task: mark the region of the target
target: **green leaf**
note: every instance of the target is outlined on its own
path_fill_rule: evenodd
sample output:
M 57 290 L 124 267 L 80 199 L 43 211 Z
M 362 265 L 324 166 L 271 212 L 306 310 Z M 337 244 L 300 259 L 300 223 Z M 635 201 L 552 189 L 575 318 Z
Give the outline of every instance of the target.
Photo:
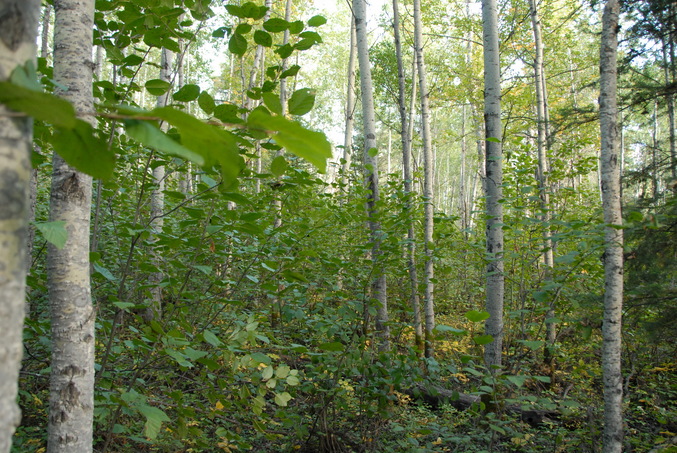
M 243 56 L 247 50 L 248 44 L 246 39 L 241 35 L 237 33 L 234 33 L 229 40 L 228 48 L 231 53 L 239 56 Z
M 198 104 L 203 111 L 207 114 L 210 115 L 213 113 L 216 106 L 213 97 L 207 92 L 203 91 L 198 98 Z
M 273 41 L 272 36 L 267 32 L 263 30 L 256 30 L 254 34 L 254 42 L 258 45 L 265 47 L 272 47 Z
M 455 335 L 460 336 L 467 334 L 466 330 L 454 328 L 450 326 L 442 325 L 436 325 L 434 329 L 440 332 L 449 332 Z
M 283 392 L 281 393 L 276 393 L 275 396 L 274 400 L 277 405 L 282 407 L 286 407 L 288 402 L 292 399 L 292 396 L 287 392 Z
M 291 281 L 298 281 L 306 283 L 310 282 L 309 281 L 304 275 L 296 271 L 290 270 L 286 270 L 282 273 L 285 278 L 286 278 Z
M 63 249 L 68 238 L 68 233 L 65 227 L 66 223 L 65 221 L 53 221 L 51 222 L 36 222 L 35 226 L 47 241 L 59 249 Z
M 286 45 L 279 46 L 274 52 L 278 54 L 282 59 L 287 59 L 293 52 L 294 51 L 294 47 L 289 44 L 284 44 Z
M 128 302 L 116 301 L 112 303 L 114 304 L 113 305 L 117 307 L 121 310 L 128 312 L 130 308 L 134 307 L 137 305 L 136 304 Z
M 192 161 L 198 165 L 204 165 L 205 161 L 204 157 L 197 153 L 185 147 L 168 136 L 158 128 L 147 121 L 133 120 L 127 120 L 125 123 L 127 134 L 134 139 L 144 145 L 150 147 L 167 154 L 179 157 L 183 159 Z
M 368 150 L 368 155 L 373 158 L 377 156 L 378 154 L 378 149 L 374 147 Z
M 296 76 L 301 68 L 299 65 L 291 65 L 287 70 L 283 71 L 280 75 L 280 79 Z
M 270 365 L 272 361 L 270 357 L 269 356 L 265 354 L 260 352 L 256 352 L 256 353 L 251 354 L 251 358 L 258 363 L 262 363 L 268 365 Z
M 480 312 L 481 311 L 469 310 L 465 315 L 466 318 L 472 322 L 480 322 L 485 320 L 489 318 L 490 314 L 488 312 L 484 311 Z
M 247 23 L 242 23 L 237 26 L 237 27 L 236 26 L 235 33 L 244 35 L 250 32 L 253 26 Z
M 501 143 L 501 140 L 495 137 L 488 137 L 484 140 L 491 142 L 497 143 Z
M 318 346 L 319 349 L 332 352 L 337 352 L 342 351 L 346 348 L 345 347 L 342 343 L 338 342 L 326 342 L 328 343 L 323 343 Z
M 227 4 L 229 5 L 225 5 L 225 7 L 228 13 L 236 17 L 244 18 L 245 16 L 244 15 L 241 7 L 237 5 Z
M 216 106 L 214 110 L 213 115 L 221 121 L 225 123 L 236 123 L 234 124 L 242 123 L 243 121 L 238 114 L 238 106 L 231 104 L 221 104 Z
M 323 16 L 319 15 L 318 15 L 311 17 L 308 21 L 308 25 L 312 27 L 317 27 L 323 25 L 327 23 L 327 19 Z
M 138 404 L 137 408 L 146 418 L 146 422 L 144 428 L 144 434 L 149 440 L 154 440 L 159 434 L 162 422 L 169 422 L 170 420 L 166 413 L 160 409 L 144 404 Z
M 276 156 L 271 163 L 270 171 L 274 176 L 279 177 L 283 175 L 288 168 L 288 164 L 286 160 L 283 156 Z
M 93 263 L 93 267 L 95 271 L 99 273 L 103 276 L 108 280 L 114 283 L 117 279 L 115 277 L 109 270 L 102 266 L 96 263 Z
M 324 173 L 326 169 L 326 160 L 332 156 L 331 146 L 326 137 L 323 133 L 307 130 L 298 123 L 279 116 L 272 116 L 260 109 L 256 109 L 249 114 L 248 123 L 251 127 L 266 130 L 272 130 L 278 132 L 273 138 L 281 146 L 285 148 L 290 152 L 309 161 L 317 167 L 319 172 Z
M 545 341 L 535 341 L 521 340 L 517 340 L 519 341 L 527 347 L 532 350 L 536 350 L 543 346 L 544 342 Z
M 166 93 L 170 89 L 171 85 L 169 82 L 159 79 L 152 79 L 145 82 L 145 87 L 149 93 L 156 96 L 160 96 Z
M 9 108 L 16 111 L 22 112 L 34 118 L 51 124 L 58 127 L 71 128 L 75 127 L 76 123 L 76 116 L 74 108 L 69 102 L 54 95 L 32 90 L 9 82 L 0 82 L 0 103 L 5 104 Z
M 300 382 L 299 378 L 295 375 L 289 375 L 286 379 L 286 381 L 287 385 L 292 386 L 297 386 L 301 383 Z
M 511 376 L 510 375 L 506 376 L 506 378 L 509 382 L 513 383 L 516 387 L 521 388 L 524 384 L 525 382 L 528 378 L 528 376 L 521 375 L 517 376 Z
M 108 148 L 108 141 L 96 135 L 94 129 L 88 122 L 78 119 L 74 128 L 70 129 L 60 128 L 55 131 L 51 141 L 56 152 L 70 165 L 80 171 L 98 179 L 109 180 L 113 175 L 115 164 L 115 155 Z
M 279 18 L 271 18 L 266 21 L 263 24 L 264 29 L 269 32 L 274 33 L 283 32 L 289 28 L 289 22 L 283 19 Z
M 309 89 L 305 88 L 294 92 L 290 98 L 288 104 L 288 110 L 290 114 L 301 116 L 311 111 L 315 102 L 315 93 Z
M 297 34 L 302 32 L 305 26 L 303 22 L 304 21 L 298 20 L 290 23 L 289 24 L 289 30 L 291 34 Z
M 189 102 L 197 99 L 200 94 L 200 87 L 195 84 L 186 84 L 171 96 L 175 101 L 184 102 Z
M 263 92 L 262 96 L 265 106 L 272 112 L 281 115 L 282 113 L 282 107 L 279 95 L 269 92 Z
M 473 341 L 478 345 L 485 345 L 491 343 L 493 340 L 493 336 L 489 335 L 480 335 L 475 337 L 474 336 Z
M 219 339 L 213 332 L 209 330 L 205 330 L 202 335 L 203 335 L 204 342 L 205 341 L 215 347 L 219 347 L 223 344 Z
M 551 383 L 551 378 L 548 376 L 532 376 L 533 379 L 544 383 Z

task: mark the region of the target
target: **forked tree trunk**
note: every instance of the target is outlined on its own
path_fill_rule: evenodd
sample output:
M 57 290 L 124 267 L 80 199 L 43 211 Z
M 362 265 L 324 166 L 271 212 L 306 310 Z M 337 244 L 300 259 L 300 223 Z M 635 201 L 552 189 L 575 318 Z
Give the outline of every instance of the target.
M 393 26 L 398 72 L 398 103 L 401 125 L 402 159 L 405 199 L 403 206 L 404 217 L 409 219 L 407 234 L 407 264 L 409 275 L 411 295 L 410 302 L 413 312 L 413 323 L 415 338 L 415 346 L 422 355 L 425 346 L 421 318 L 420 303 L 418 291 L 418 280 L 415 255 L 416 249 L 414 223 L 411 213 L 412 182 L 411 161 L 411 141 L 408 116 L 406 106 L 406 98 L 405 75 L 401 47 L 398 0 L 393 0 Z M 414 95 L 412 86 L 412 97 Z
M 372 296 L 375 301 L 377 310 L 376 321 L 376 330 L 379 337 L 379 350 L 384 351 L 389 349 L 389 334 L 386 286 L 386 279 L 381 248 L 381 227 L 378 218 L 379 185 L 378 178 L 378 165 L 377 154 L 371 151 L 376 149 L 375 117 L 371 73 L 366 25 L 366 7 L 365 0 L 353 0 L 353 11 L 356 28 L 357 50 L 359 65 L 364 134 L 364 147 L 365 181 L 368 190 L 367 209 L 372 245 L 372 261 L 373 265 Z
M 620 166 L 618 149 L 617 64 L 617 39 L 619 15 L 619 0 L 608 0 L 605 6 L 602 21 L 602 34 L 600 52 L 600 87 L 601 175 L 601 182 L 605 229 L 605 246 L 604 259 L 605 277 L 602 361 L 604 392 L 604 418 L 603 453 L 621 453 L 623 446 L 622 376 L 621 372 L 622 332 L 623 268 L 623 230 L 618 227 L 623 224 L 620 191 Z
M 503 332 L 504 265 L 503 260 L 503 232 L 502 227 L 503 217 L 501 201 L 502 195 L 502 140 L 500 99 L 501 95 L 498 26 L 496 0 L 482 0 L 484 56 L 484 80 L 485 84 L 484 105 L 486 148 L 486 211 L 487 215 L 486 232 L 486 251 L 488 263 L 486 270 L 486 309 L 490 316 L 486 323 L 486 334 L 493 336 L 493 341 L 486 345 L 484 356 L 486 366 L 493 370 L 501 365 Z
M 22 331 L 25 311 L 26 287 L 26 274 L 28 267 L 28 235 L 29 199 L 31 175 L 30 155 L 32 146 L 32 120 L 27 117 L 11 117 L 7 109 L 0 103 L 0 183 L 0 191 L 3 201 L 0 218 L 0 453 L 8 453 L 11 447 L 12 437 L 20 421 L 21 414 L 17 403 L 18 379 L 22 356 Z M 37 28 L 40 11 L 40 2 L 36 0 L 15 0 L 3 3 L 8 9 L 0 24 L 5 30 L 0 36 L 0 81 L 7 81 L 14 70 L 29 61 L 34 62 L 36 57 L 36 46 Z
M 414 0 L 414 25 L 415 51 L 417 58 L 419 87 L 421 108 L 421 127 L 423 146 L 424 174 L 423 194 L 424 202 L 424 242 L 426 258 L 425 265 L 425 308 L 425 357 L 430 358 L 434 357 L 434 334 L 433 330 L 435 326 L 434 311 L 434 286 L 433 281 L 434 275 L 433 252 L 434 248 L 433 235 L 434 194 L 433 190 L 434 166 L 432 143 L 430 127 L 429 96 L 427 85 L 425 63 L 423 48 L 421 11 L 420 0 Z
M 63 250 L 49 245 L 47 268 L 52 325 L 52 351 L 48 437 L 48 453 L 79 453 L 92 451 L 93 410 L 94 406 L 94 329 L 96 313 L 91 301 L 89 244 L 92 179 L 67 165 L 56 153 L 53 159 L 53 168 L 50 204 L 50 221 L 65 221 L 68 238 Z M 54 78 L 59 88 L 58 94 L 72 102 L 79 116 L 94 124 L 92 86 L 92 55 L 94 0 L 55 0 Z

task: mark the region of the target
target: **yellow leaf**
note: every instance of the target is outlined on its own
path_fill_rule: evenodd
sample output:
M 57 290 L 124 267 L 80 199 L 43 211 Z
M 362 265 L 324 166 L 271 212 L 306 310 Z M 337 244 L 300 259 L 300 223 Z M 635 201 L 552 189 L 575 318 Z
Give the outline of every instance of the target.
M 216 405 L 215 403 L 215 408 L 216 410 L 220 410 L 224 409 L 224 405 L 219 401 L 217 401 Z

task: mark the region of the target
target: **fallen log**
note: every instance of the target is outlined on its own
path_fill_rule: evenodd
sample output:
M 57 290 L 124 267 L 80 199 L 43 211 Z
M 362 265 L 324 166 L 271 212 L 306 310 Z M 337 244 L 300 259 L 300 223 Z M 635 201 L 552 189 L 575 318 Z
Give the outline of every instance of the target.
M 437 386 L 419 384 L 413 388 L 409 389 L 404 389 L 401 391 L 416 400 L 421 401 L 436 409 L 443 404 L 448 404 L 458 410 L 468 410 L 472 405 L 479 406 L 482 400 L 480 396 L 467 394 L 450 390 Z M 558 411 L 534 409 L 524 409 L 520 406 L 516 405 L 507 405 L 502 408 L 505 412 L 519 416 L 520 420 L 524 421 L 534 427 L 542 425 L 546 420 L 557 420 L 561 417 Z

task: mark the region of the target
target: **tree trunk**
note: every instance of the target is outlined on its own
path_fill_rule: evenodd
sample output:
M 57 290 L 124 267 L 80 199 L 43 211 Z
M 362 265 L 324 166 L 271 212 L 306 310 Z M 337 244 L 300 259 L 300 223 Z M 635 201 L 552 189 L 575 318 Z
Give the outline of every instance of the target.
M 89 251 L 89 239 L 92 179 L 67 165 L 56 153 L 53 159 L 53 169 L 50 205 L 50 221 L 65 221 L 69 239 L 62 250 L 49 246 L 47 268 L 52 324 L 52 355 L 50 385 L 50 407 L 48 433 L 48 452 L 80 453 L 92 451 L 92 439 L 94 394 L 94 329 L 96 313 L 91 299 Z M 57 93 L 72 102 L 79 116 L 93 124 L 92 72 L 93 68 L 92 55 L 94 0 L 55 0 L 54 5 L 55 11 L 54 76 L 58 86 L 67 88 Z
M 498 26 L 496 0 L 482 0 L 484 56 L 484 72 L 485 94 L 484 103 L 486 150 L 486 210 L 487 214 L 486 235 L 487 268 L 486 297 L 486 308 L 490 316 L 486 323 L 486 334 L 493 336 L 493 341 L 485 346 L 484 358 L 486 366 L 491 369 L 501 366 L 501 358 L 503 334 L 503 305 L 504 291 L 503 234 L 502 227 L 503 217 L 501 201 L 502 195 L 502 153 L 500 68 Z
M 423 49 L 422 26 L 420 0 L 414 0 L 414 24 L 415 52 L 417 56 L 419 88 L 421 107 L 421 126 L 423 146 L 424 174 L 424 188 L 423 192 L 424 204 L 424 241 L 426 258 L 425 265 L 425 309 L 425 357 L 430 358 L 434 357 L 434 335 L 433 330 L 435 326 L 434 313 L 434 287 L 433 280 L 434 276 L 433 253 L 434 246 L 433 235 L 434 195 L 433 190 L 434 166 L 432 143 L 430 128 L 429 95 L 427 85 L 425 63 Z
M 551 236 L 550 221 L 551 221 L 548 176 L 548 154 L 550 141 L 548 120 L 545 75 L 544 70 L 543 47 L 540 21 L 536 4 L 536 0 L 530 0 L 530 12 L 535 45 L 534 71 L 537 111 L 537 147 L 538 161 L 537 182 L 540 196 L 541 220 L 543 227 L 543 259 L 545 270 L 544 280 L 547 287 L 547 282 L 551 281 L 554 266 L 553 247 Z M 544 360 L 547 365 L 552 365 L 554 346 L 556 338 L 556 325 L 553 321 L 555 316 L 554 298 L 550 296 L 546 314 L 546 344 L 544 350 Z
M 410 300 L 413 312 L 413 324 L 415 336 L 415 346 L 422 354 L 425 349 L 422 325 L 418 289 L 418 280 L 415 255 L 416 249 L 414 224 L 411 212 L 412 183 L 411 160 L 411 141 L 408 117 L 406 106 L 406 98 L 405 75 L 402 54 L 400 33 L 398 0 L 393 0 L 393 26 L 398 72 L 398 102 L 401 124 L 402 158 L 404 185 L 404 197 L 403 210 L 405 218 L 410 219 L 407 234 L 407 263 L 410 280 L 411 295 Z
M 159 165 L 153 169 L 154 188 L 151 195 L 151 202 L 150 225 L 151 232 L 150 243 L 157 241 L 157 235 L 162 233 L 164 225 L 164 201 L 165 179 L 165 169 L 164 165 Z M 152 296 L 143 318 L 148 322 L 161 319 L 162 315 L 162 289 L 160 285 L 163 278 L 163 272 L 159 270 L 150 274 L 150 282 L 152 286 L 150 290 Z M 174 53 L 173 52 L 163 48 L 161 54 L 160 75 L 160 79 L 168 83 L 172 83 L 172 69 Z M 153 246 L 152 255 L 153 266 L 157 269 L 161 269 L 162 265 L 160 255 Z M 166 107 L 171 89 L 168 92 L 158 97 L 156 103 L 156 107 Z M 162 123 L 162 128 L 166 130 L 166 123 Z
M 605 277 L 602 361 L 604 389 L 604 420 L 603 453 L 617 453 L 622 451 L 623 443 L 622 380 L 621 372 L 623 275 L 623 230 L 617 227 L 622 225 L 622 214 L 620 192 L 620 174 L 618 150 L 617 65 L 617 39 L 619 15 L 619 0 L 608 0 L 605 6 L 603 15 L 600 57 L 600 87 L 601 181 L 605 228 L 605 246 L 604 259 Z
M 386 278 L 383 267 L 381 245 L 381 226 L 379 221 L 377 204 L 379 200 L 378 167 L 377 154 L 371 151 L 376 149 L 375 115 L 373 100 L 373 93 L 366 25 L 366 7 L 365 0 L 353 0 L 353 11 L 356 28 L 357 50 L 360 73 L 360 79 L 364 134 L 365 183 L 368 189 L 367 202 L 367 209 L 371 234 L 373 271 L 372 294 L 377 306 L 376 325 L 376 330 L 379 337 L 379 350 L 384 351 L 389 349 L 389 334 L 386 286 Z
M 12 437 L 20 422 L 21 414 L 17 403 L 18 379 L 22 356 L 22 331 L 25 311 L 26 289 L 26 275 L 29 259 L 27 243 L 29 228 L 29 196 L 31 184 L 31 171 L 30 156 L 32 145 L 32 120 L 27 117 L 11 117 L 7 108 L 0 104 L 0 194 L 2 208 L 0 216 L 0 453 L 8 453 L 11 447 Z M 41 3 L 36 0 L 15 0 L 3 3 L 4 12 L 0 25 L 5 30 L 0 35 L 0 81 L 7 81 L 14 70 L 28 61 L 35 62 L 37 30 Z
M 356 44 L 356 34 L 354 18 L 351 16 L 351 30 L 350 47 L 348 71 L 348 77 L 346 98 L 345 119 L 344 148 L 344 159 L 342 169 L 341 187 L 346 191 L 348 190 L 350 166 L 351 168 L 352 146 L 353 142 L 352 138 L 354 126 L 354 115 L 356 106 L 355 87 L 356 72 L 355 70 L 357 49 Z

